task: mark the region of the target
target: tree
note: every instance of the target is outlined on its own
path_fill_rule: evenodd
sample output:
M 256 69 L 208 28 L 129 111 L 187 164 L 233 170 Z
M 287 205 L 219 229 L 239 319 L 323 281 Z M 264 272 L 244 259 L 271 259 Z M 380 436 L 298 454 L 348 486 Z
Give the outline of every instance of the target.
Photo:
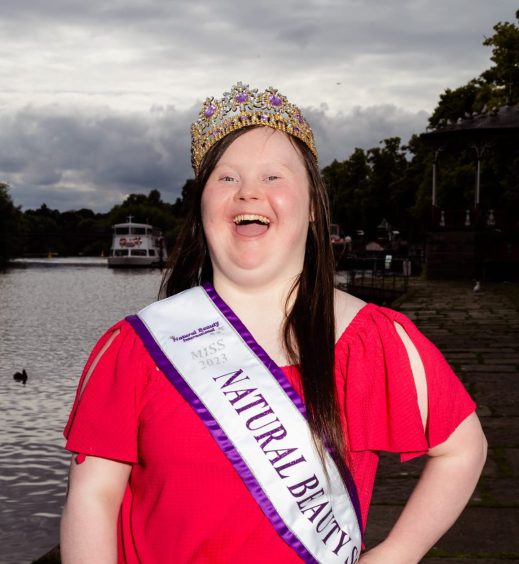
M 8 184 L 0 181 L 0 266 L 5 266 L 10 259 L 14 258 L 18 255 L 20 248 L 20 222 L 22 214 L 19 209 L 15 207 L 10 196 Z
M 484 40 L 483 45 L 492 47 L 492 54 L 491 59 L 494 64 L 491 68 L 483 72 L 481 76 L 485 81 L 499 91 L 500 95 L 500 105 L 505 103 L 514 104 L 519 103 L 519 27 L 512 23 L 507 22 L 501 23 L 494 25 L 494 35 Z M 519 20 L 519 9 L 515 15 L 517 20 Z
M 407 173 L 409 164 L 406 158 L 406 148 L 402 147 L 400 138 L 394 137 L 383 140 L 380 147 L 372 148 L 367 151 L 357 148 L 349 158 L 343 162 L 333 161 L 331 165 L 323 169 L 322 173 L 329 192 L 333 220 L 341 225 L 343 229 L 351 234 L 355 229 L 362 229 L 373 235 L 383 216 L 396 225 L 408 217 L 407 209 L 414 205 L 415 185 L 407 181 Z
M 363 227 L 364 221 L 362 203 L 365 199 L 370 171 L 366 154 L 363 149 L 357 148 L 347 160 L 340 162 L 335 160 L 321 171 L 329 193 L 332 220 L 340 225 L 345 232 L 351 235 L 355 229 Z
M 154 190 L 151 190 L 148 196 L 148 203 L 151 205 L 155 206 L 159 206 L 163 204 L 161 197 L 161 192 L 156 189 L 152 189 Z
M 384 216 L 394 227 L 398 225 L 402 217 L 402 211 L 405 205 L 402 199 L 404 191 L 406 174 L 408 165 L 405 151 L 401 146 L 401 140 L 398 136 L 384 140 L 381 147 L 373 148 L 367 152 L 370 167 L 369 184 L 369 190 L 365 203 L 366 230 L 373 232 Z
M 507 22 L 499 22 L 494 27 L 494 34 L 484 40 L 483 45 L 492 47 L 491 61 L 495 64 L 478 77 L 473 79 L 466 84 L 453 90 L 447 89 L 440 97 L 440 101 L 429 121 L 430 126 L 435 127 L 445 125 L 447 121 L 455 121 L 474 113 L 508 104 L 519 104 L 519 25 Z M 519 21 L 519 9 L 515 15 Z
M 60 212 L 56 209 L 52 210 L 44 202 L 37 210 L 26 210 L 24 214 L 26 229 L 26 233 L 24 249 L 24 254 L 32 254 L 45 255 L 49 253 L 56 253 L 63 255 L 67 255 L 67 244 L 69 243 L 63 235 L 63 230 L 60 224 Z
M 440 101 L 429 120 L 430 127 L 436 127 L 447 124 L 449 122 L 454 122 L 459 118 L 466 116 L 474 112 L 478 112 L 482 110 L 484 106 L 480 98 L 480 94 L 482 87 L 482 80 L 474 79 L 468 83 L 453 90 L 448 88 L 444 93 L 440 95 Z
M 176 201 L 174 205 L 176 211 L 178 215 L 182 216 L 186 215 L 188 210 L 191 206 L 194 193 L 195 185 L 195 179 L 187 179 L 181 191 L 181 196 Z

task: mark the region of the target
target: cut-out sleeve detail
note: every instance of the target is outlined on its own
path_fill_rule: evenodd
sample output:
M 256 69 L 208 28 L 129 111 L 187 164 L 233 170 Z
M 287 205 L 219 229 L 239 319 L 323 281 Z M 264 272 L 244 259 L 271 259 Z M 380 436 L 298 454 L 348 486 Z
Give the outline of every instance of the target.
M 80 379 L 74 403 L 64 433 L 67 440 L 66 449 L 79 454 L 78 464 L 84 456 L 96 456 L 135 464 L 138 460 L 137 438 L 138 434 L 139 404 L 146 381 L 146 369 L 143 365 L 138 339 L 127 322 L 121 321 L 105 333 L 94 347 Z
M 407 317 L 390 309 L 369 305 L 352 323 L 338 343 L 336 361 L 342 373 L 344 385 L 338 391 L 344 412 L 348 448 L 352 451 L 386 451 L 400 453 L 402 462 L 426 453 L 429 449 L 445 441 L 465 418 L 475 410 L 475 404 L 440 352 L 417 328 Z M 401 326 L 407 334 L 418 352 L 424 368 L 427 387 L 427 422 L 425 430 L 422 423 L 415 383 L 407 350 L 396 328 L 395 323 Z

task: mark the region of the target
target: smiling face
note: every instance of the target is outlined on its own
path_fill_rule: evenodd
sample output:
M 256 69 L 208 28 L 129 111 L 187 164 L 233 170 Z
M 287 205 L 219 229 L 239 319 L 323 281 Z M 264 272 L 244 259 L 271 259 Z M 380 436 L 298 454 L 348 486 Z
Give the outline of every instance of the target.
M 256 286 L 278 282 L 291 282 L 302 271 L 310 214 L 309 189 L 308 177 L 303 157 L 286 134 L 267 127 L 257 127 L 239 136 L 225 151 L 207 180 L 201 202 L 202 221 L 212 263 L 215 286 L 222 278 L 236 285 Z

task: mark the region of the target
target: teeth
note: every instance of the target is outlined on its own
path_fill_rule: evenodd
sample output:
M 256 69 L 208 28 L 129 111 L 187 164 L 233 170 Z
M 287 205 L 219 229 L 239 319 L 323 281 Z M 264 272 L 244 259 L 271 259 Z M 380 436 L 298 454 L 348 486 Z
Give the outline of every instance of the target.
M 259 215 L 253 214 L 243 214 L 235 217 L 233 220 L 235 224 L 239 224 L 246 221 L 257 221 L 263 224 L 269 225 L 270 221 L 267 217 Z

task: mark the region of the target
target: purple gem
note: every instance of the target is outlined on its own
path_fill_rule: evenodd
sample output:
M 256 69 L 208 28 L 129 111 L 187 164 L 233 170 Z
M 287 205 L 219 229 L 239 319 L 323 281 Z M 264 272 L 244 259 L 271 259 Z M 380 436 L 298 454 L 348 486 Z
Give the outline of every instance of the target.
M 262 122 L 263 121 L 268 121 L 268 115 L 264 114 L 261 114 L 260 118 Z
M 296 116 L 300 124 L 303 124 L 304 122 L 304 120 L 301 114 L 296 114 Z
M 269 97 L 269 100 L 272 105 L 277 107 L 282 105 L 282 101 L 280 97 L 274 94 Z
M 296 134 L 297 133 L 301 130 L 297 127 L 294 127 L 293 130 Z
M 215 105 L 211 104 L 205 109 L 204 114 L 206 118 L 211 118 L 209 117 L 213 116 L 217 109 Z
M 239 92 L 235 97 L 235 101 L 240 104 L 241 104 L 247 101 L 248 99 L 248 94 L 244 92 Z

